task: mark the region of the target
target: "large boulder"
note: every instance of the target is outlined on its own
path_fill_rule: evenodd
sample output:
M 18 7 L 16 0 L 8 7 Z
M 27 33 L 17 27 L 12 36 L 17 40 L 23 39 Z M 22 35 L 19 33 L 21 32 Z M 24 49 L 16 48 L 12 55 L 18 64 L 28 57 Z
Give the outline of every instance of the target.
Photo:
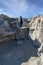
M 20 27 L 22 28 L 17 29 L 17 39 L 21 39 L 19 38 L 23 39 L 28 37 L 29 33 L 29 28 L 25 27 Z
M 16 33 L 17 42 L 18 46 L 19 45 L 23 44 L 23 40 L 27 38 L 28 38 L 29 34 L 29 28 L 25 27 L 20 27 L 22 28 L 17 29 L 17 35 Z

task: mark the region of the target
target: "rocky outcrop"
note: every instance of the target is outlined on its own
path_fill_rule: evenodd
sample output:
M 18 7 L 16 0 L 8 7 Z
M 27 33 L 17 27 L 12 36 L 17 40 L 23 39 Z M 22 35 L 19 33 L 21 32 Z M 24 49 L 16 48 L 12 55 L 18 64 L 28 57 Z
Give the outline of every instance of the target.
M 41 45 L 39 49 L 38 47 L 38 54 L 39 58 L 38 62 L 40 63 L 40 65 L 43 65 L 43 41 Z M 39 65 L 39 64 L 38 64 L 38 65 Z
M 29 27 L 30 29 L 30 34 L 29 32 L 30 36 L 34 42 L 32 43 L 36 46 L 40 46 L 38 49 L 38 53 L 37 53 L 39 57 L 38 62 L 37 60 L 37 65 L 43 65 L 43 16 L 41 14 L 40 16 L 34 17 L 30 19 Z
M 0 33 L 1 37 L 0 35 L 0 45 L 1 45 L 5 42 L 7 42 L 11 40 L 16 39 L 16 33 L 14 32 L 2 32 L 4 33 Z
M 19 19 L 17 18 L 11 18 L 5 15 L 1 14 L 0 17 L 0 25 L 1 23 L 0 30 L 0 36 L 1 34 L 0 39 L 0 43 L 6 41 L 14 39 L 16 39 L 20 41 L 19 39 L 21 38 L 22 39 L 26 38 L 27 36 L 28 38 L 29 31 L 29 27 L 28 29 L 27 25 L 26 21 L 28 21 L 24 19 L 24 21 L 22 27 L 19 26 Z
M 17 31 L 16 39 L 17 37 L 17 44 L 19 45 L 23 44 L 23 40 L 27 38 L 28 38 L 29 34 L 29 28 L 27 27 L 22 27 L 18 29 L 17 29 L 16 33 Z
M 32 62 L 34 65 L 36 64 L 38 65 L 43 65 L 43 16 L 42 15 L 36 16 L 36 17 L 32 17 L 32 18 L 23 18 L 23 24 L 22 27 L 19 27 L 19 21 L 18 21 L 18 18 L 11 18 L 7 16 L 2 14 L 0 15 L 0 45 L 3 44 L 3 41 L 5 43 L 5 42 L 9 42 L 10 40 L 15 40 L 16 39 L 17 42 L 17 45 L 21 45 L 25 43 L 28 43 L 28 44 L 25 44 L 25 47 L 23 46 L 25 48 L 25 51 L 26 51 L 25 53 L 26 53 L 25 55 L 27 54 L 28 56 L 30 56 L 32 52 L 32 57 L 34 54 L 35 53 L 35 56 L 37 52 L 36 52 L 37 47 L 35 47 L 35 46 L 38 46 L 39 47 L 40 46 L 40 48 L 38 49 L 38 55 L 39 55 L 38 61 L 37 60 L 35 57 L 31 58 L 31 59 L 28 64 L 30 64 L 31 65 Z M 35 62 L 38 62 L 34 64 L 34 60 Z M 27 38 L 28 38 L 28 41 L 27 41 Z M 22 48 L 22 46 L 19 47 Z M 30 53 L 30 50 L 31 50 L 31 53 Z M 34 50 L 32 51 L 32 49 Z M 27 54 L 28 52 L 29 54 Z M 26 41 L 24 42 L 24 41 Z M 28 46 L 28 45 L 30 45 Z M 29 50 L 27 51 L 27 50 Z M 35 51 L 33 52 L 33 51 Z M 29 37 L 29 38 L 28 38 Z M 32 44 L 33 44 L 33 45 Z M 35 45 L 35 46 L 34 45 Z M 41 46 L 40 46 L 41 45 Z M 26 46 L 27 46 L 27 47 Z M 34 47 L 33 46 L 34 46 Z M 16 49 L 17 50 L 17 49 Z M 26 50 L 27 49 L 27 50 Z M 17 51 L 18 52 L 18 51 Z M 27 53 L 26 52 L 27 52 Z M 36 52 L 36 53 L 35 53 Z M 16 55 L 16 54 L 15 54 Z M 26 56 L 27 57 L 27 56 Z
M 22 28 L 17 29 L 17 39 L 23 39 L 28 37 L 29 33 L 29 28 L 24 27 L 20 27 Z
M 2 34 L 0 37 L 0 44 L 3 44 L 1 43 L 5 42 L 15 39 L 13 40 L 17 40 L 17 44 L 19 45 L 23 44 L 23 40 L 27 38 L 28 38 L 29 30 L 29 28 L 23 27 L 22 27 L 18 29 L 17 28 L 15 32 L 6 32 L 0 33 L 1 34 Z
M 41 16 L 34 17 L 30 19 L 29 27 L 30 29 L 29 34 L 32 39 L 33 40 L 35 45 L 38 46 L 40 46 L 41 42 L 42 44 L 43 38 L 43 16 L 39 15 Z
M 2 25 L 0 26 L 0 33 L 2 33 L 2 32 L 4 33 L 4 32 L 12 32 L 12 31 L 17 33 L 18 31 L 19 30 L 19 34 L 21 34 L 22 36 L 19 37 L 24 37 L 25 36 L 25 34 L 28 35 L 28 32 L 27 31 L 24 32 L 25 29 L 24 29 L 24 27 L 29 29 L 29 34 L 31 38 L 34 41 L 34 43 L 36 46 L 40 46 L 40 44 L 42 43 L 43 40 L 43 16 L 42 15 L 36 16 L 36 17 L 32 17 L 32 18 L 23 18 L 23 25 L 22 25 L 22 28 L 19 28 L 19 19 L 18 18 L 11 18 L 7 16 L 2 14 L 0 15 L 0 22 Z M 22 34 L 24 32 L 25 34 L 22 35 L 20 31 L 22 30 Z M 17 29 L 19 29 L 17 30 Z M 26 32 L 26 33 L 25 32 Z M 18 36 L 18 35 L 17 36 Z

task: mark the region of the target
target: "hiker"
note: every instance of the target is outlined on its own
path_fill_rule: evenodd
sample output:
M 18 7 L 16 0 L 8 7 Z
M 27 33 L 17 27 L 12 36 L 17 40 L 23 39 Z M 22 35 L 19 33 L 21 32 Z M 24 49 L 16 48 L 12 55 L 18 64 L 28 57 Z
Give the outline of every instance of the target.
M 22 27 L 23 23 L 22 17 L 20 15 L 20 27 Z

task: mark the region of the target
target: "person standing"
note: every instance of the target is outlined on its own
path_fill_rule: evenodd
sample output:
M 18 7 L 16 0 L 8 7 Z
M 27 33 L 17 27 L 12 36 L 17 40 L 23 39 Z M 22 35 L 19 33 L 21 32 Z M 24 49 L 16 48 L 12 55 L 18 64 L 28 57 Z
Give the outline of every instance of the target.
M 20 27 L 22 27 L 23 23 L 22 17 L 20 15 Z

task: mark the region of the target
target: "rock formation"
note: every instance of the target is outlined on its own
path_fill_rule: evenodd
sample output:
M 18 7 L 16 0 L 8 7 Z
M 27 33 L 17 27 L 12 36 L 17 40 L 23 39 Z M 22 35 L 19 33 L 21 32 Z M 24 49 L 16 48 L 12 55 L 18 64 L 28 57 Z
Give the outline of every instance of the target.
M 17 18 L 11 18 L 5 15 L 1 14 L 0 17 L 0 22 L 3 22 L 1 26 L 0 27 L 0 36 L 1 34 L 0 38 L 0 42 L 2 42 L 13 39 L 16 39 L 20 41 L 19 38 L 25 39 L 24 38 L 28 37 L 29 33 L 29 28 L 28 28 L 26 23 L 24 21 L 22 27 L 20 27 L 19 23 L 19 19 Z
M 27 27 L 22 27 L 18 29 L 17 29 L 16 33 L 17 31 L 16 37 L 18 42 L 16 43 L 19 45 L 23 44 L 23 40 L 27 38 L 28 38 L 29 32 L 29 28 Z
M 28 43 L 29 43 L 29 45 L 31 46 L 31 44 L 35 45 L 36 47 L 35 49 L 37 49 L 37 47 L 39 47 L 40 46 L 40 48 L 38 49 L 38 55 L 39 55 L 39 58 L 40 60 L 37 62 L 38 64 L 39 65 L 39 62 L 40 62 L 40 65 L 42 64 L 43 65 L 43 15 L 39 15 L 40 16 L 32 17 L 32 18 L 23 18 L 23 24 L 22 27 L 19 27 L 19 18 L 11 18 L 7 16 L 2 14 L 0 15 L 0 44 L 2 44 L 2 42 L 10 41 L 9 40 L 16 39 L 18 45 L 20 45 L 24 43 L 24 40 L 27 41 L 26 38 L 28 38 L 29 37 L 30 39 L 28 39 Z M 29 49 L 29 52 L 30 52 L 30 49 L 32 49 L 32 48 L 34 49 L 32 46 L 31 48 L 29 47 L 30 49 Z M 35 62 L 38 60 L 36 59 L 36 61 L 35 61 L 35 57 L 34 60 Z M 34 61 L 32 59 L 29 60 Z M 30 39 L 32 39 L 30 40 Z M 33 40 L 31 41 L 31 40 Z M 34 64 L 33 62 L 32 62 Z M 31 43 L 32 42 L 32 43 Z M 34 51 L 35 51 L 35 50 Z M 32 51 L 33 52 L 33 51 Z M 16 55 L 16 54 L 15 54 Z M 31 54 L 30 54 L 31 55 Z M 30 62 L 30 61 L 29 61 Z
M 29 23 L 29 26 L 30 26 L 30 35 L 34 42 L 34 44 L 35 46 L 40 46 L 40 48 L 38 49 L 38 56 L 39 56 L 39 59 L 37 63 L 37 65 L 43 65 L 43 16 L 42 15 L 38 16 L 31 19 L 31 22 Z M 41 45 L 41 46 L 40 45 Z
M 40 15 L 35 17 L 29 18 L 23 18 L 23 23 L 22 27 L 28 27 L 30 29 L 29 34 L 31 38 L 34 42 L 34 43 L 36 46 L 40 46 L 41 42 L 42 44 L 43 38 L 43 15 Z M 1 14 L 0 17 L 0 24 L 3 24 L 1 25 L 0 26 L 0 35 L 2 30 L 4 34 L 4 32 L 8 32 L 17 31 L 15 30 L 20 27 L 18 26 L 19 24 L 19 19 L 17 18 L 11 18 L 5 15 Z
M 43 36 L 43 31 L 42 33 L 43 29 L 42 31 L 43 27 L 43 16 L 39 15 L 41 16 L 34 17 L 30 19 L 29 27 L 30 29 L 30 35 L 33 40 L 35 45 L 38 46 L 36 45 L 40 46 L 41 42 L 42 44 Z M 39 43 L 38 44 L 38 42 L 39 42 Z

